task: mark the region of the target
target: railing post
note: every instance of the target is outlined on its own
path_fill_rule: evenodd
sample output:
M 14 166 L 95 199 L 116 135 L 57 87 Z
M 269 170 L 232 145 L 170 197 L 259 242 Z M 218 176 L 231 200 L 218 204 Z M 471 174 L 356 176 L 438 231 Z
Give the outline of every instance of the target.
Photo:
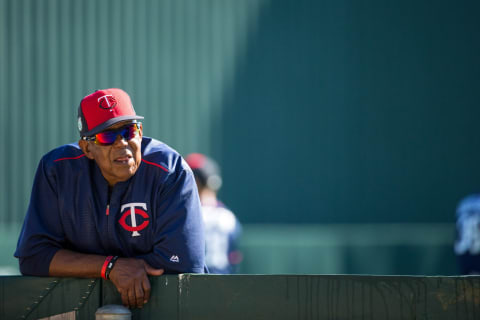
M 127 308 L 121 305 L 106 305 L 101 307 L 96 311 L 95 315 L 95 319 L 98 320 L 131 320 L 131 311 Z

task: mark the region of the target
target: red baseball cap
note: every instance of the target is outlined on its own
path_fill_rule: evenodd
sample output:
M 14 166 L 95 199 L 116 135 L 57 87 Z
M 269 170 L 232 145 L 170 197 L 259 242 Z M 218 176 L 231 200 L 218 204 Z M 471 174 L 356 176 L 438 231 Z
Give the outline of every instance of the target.
M 84 97 L 81 101 L 78 111 L 78 128 L 81 136 L 92 136 L 119 122 L 129 120 L 140 120 L 145 117 L 137 116 L 134 109 L 129 95 L 121 89 L 113 88 L 109 89 L 98 90 L 91 94 Z

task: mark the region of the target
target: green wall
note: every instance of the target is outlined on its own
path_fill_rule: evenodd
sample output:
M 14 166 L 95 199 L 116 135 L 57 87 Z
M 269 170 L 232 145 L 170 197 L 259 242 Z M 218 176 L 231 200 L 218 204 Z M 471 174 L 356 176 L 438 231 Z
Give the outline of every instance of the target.
M 480 136 L 478 131 L 480 70 L 480 43 L 477 39 L 480 3 L 472 1 L 387 1 L 383 0 L 353 1 L 347 0 L 305 1 L 270 1 L 260 13 L 256 31 L 249 39 L 246 53 L 235 73 L 235 87 L 225 94 L 222 149 L 222 159 L 225 172 L 225 200 L 249 222 L 325 223 L 396 222 L 453 222 L 456 204 L 466 194 L 477 191 L 479 186 Z
M 214 156 L 223 168 L 224 182 L 221 197 L 236 213 L 244 224 L 404 223 L 453 223 L 455 205 L 461 197 L 478 189 L 480 153 L 477 120 L 480 115 L 478 100 L 480 43 L 478 39 L 480 3 L 471 1 L 297 0 L 158 0 L 0 0 L 0 178 L 0 225 L 15 230 L 25 214 L 35 169 L 41 155 L 58 145 L 77 140 L 76 109 L 81 98 L 97 88 L 121 87 L 130 93 L 137 112 L 145 117 L 145 134 L 163 140 L 184 154 L 200 151 Z M 443 239 L 452 239 L 448 229 L 443 229 Z M 264 239 L 275 239 L 277 233 L 273 232 Z M 400 224 L 396 233 L 406 232 Z
M 199 151 L 215 156 L 223 167 L 225 185 L 222 196 L 245 223 L 254 222 L 450 222 L 458 198 L 476 190 L 479 175 L 476 165 L 480 157 L 477 128 L 480 43 L 475 39 L 480 23 L 476 16 L 480 5 L 475 2 L 425 1 L 214 1 L 146 1 L 0 0 L 0 102 L 2 149 L 7 154 L 0 158 L 0 216 L 2 221 L 21 221 L 25 211 L 34 171 L 40 156 L 51 148 L 77 139 L 75 114 L 80 98 L 97 88 L 122 87 L 131 94 L 138 113 L 146 116 L 145 133 L 162 139 L 183 153 Z

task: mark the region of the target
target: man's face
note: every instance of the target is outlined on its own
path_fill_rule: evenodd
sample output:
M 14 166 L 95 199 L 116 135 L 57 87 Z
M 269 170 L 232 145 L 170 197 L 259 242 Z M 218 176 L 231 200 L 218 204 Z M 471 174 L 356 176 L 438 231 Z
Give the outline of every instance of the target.
M 142 129 L 141 127 L 137 135 L 131 139 L 127 141 L 120 135 L 117 136 L 115 142 L 111 145 L 104 146 L 96 144 L 94 141 L 79 140 L 79 144 L 86 156 L 90 159 L 95 160 L 101 171 L 104 178 L 106 179 L 110 186 L 114 186 L 117 182 L 126 181 L 135 174 L 141 162 L 141 151 Z M 128 121 L 118 123 L 108 128 L 107 130 L 114 130 L 128 125 L 132 121 Z

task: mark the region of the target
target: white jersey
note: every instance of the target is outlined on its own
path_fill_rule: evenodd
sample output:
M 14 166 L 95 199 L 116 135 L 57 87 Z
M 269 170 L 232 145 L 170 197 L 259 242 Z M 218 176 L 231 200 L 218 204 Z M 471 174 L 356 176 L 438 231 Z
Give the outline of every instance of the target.
M 236 248 L 236 244 L 241 228 L 239 223 L 233 212 L 222 206 L 202 206 L 202 212 L 204 224 L 206 249 L 205 261 L 211 273 L 232 273 L 233 264 L 236 264 L 236 261 L 232 261 L 232 252 L 235 252 Z

